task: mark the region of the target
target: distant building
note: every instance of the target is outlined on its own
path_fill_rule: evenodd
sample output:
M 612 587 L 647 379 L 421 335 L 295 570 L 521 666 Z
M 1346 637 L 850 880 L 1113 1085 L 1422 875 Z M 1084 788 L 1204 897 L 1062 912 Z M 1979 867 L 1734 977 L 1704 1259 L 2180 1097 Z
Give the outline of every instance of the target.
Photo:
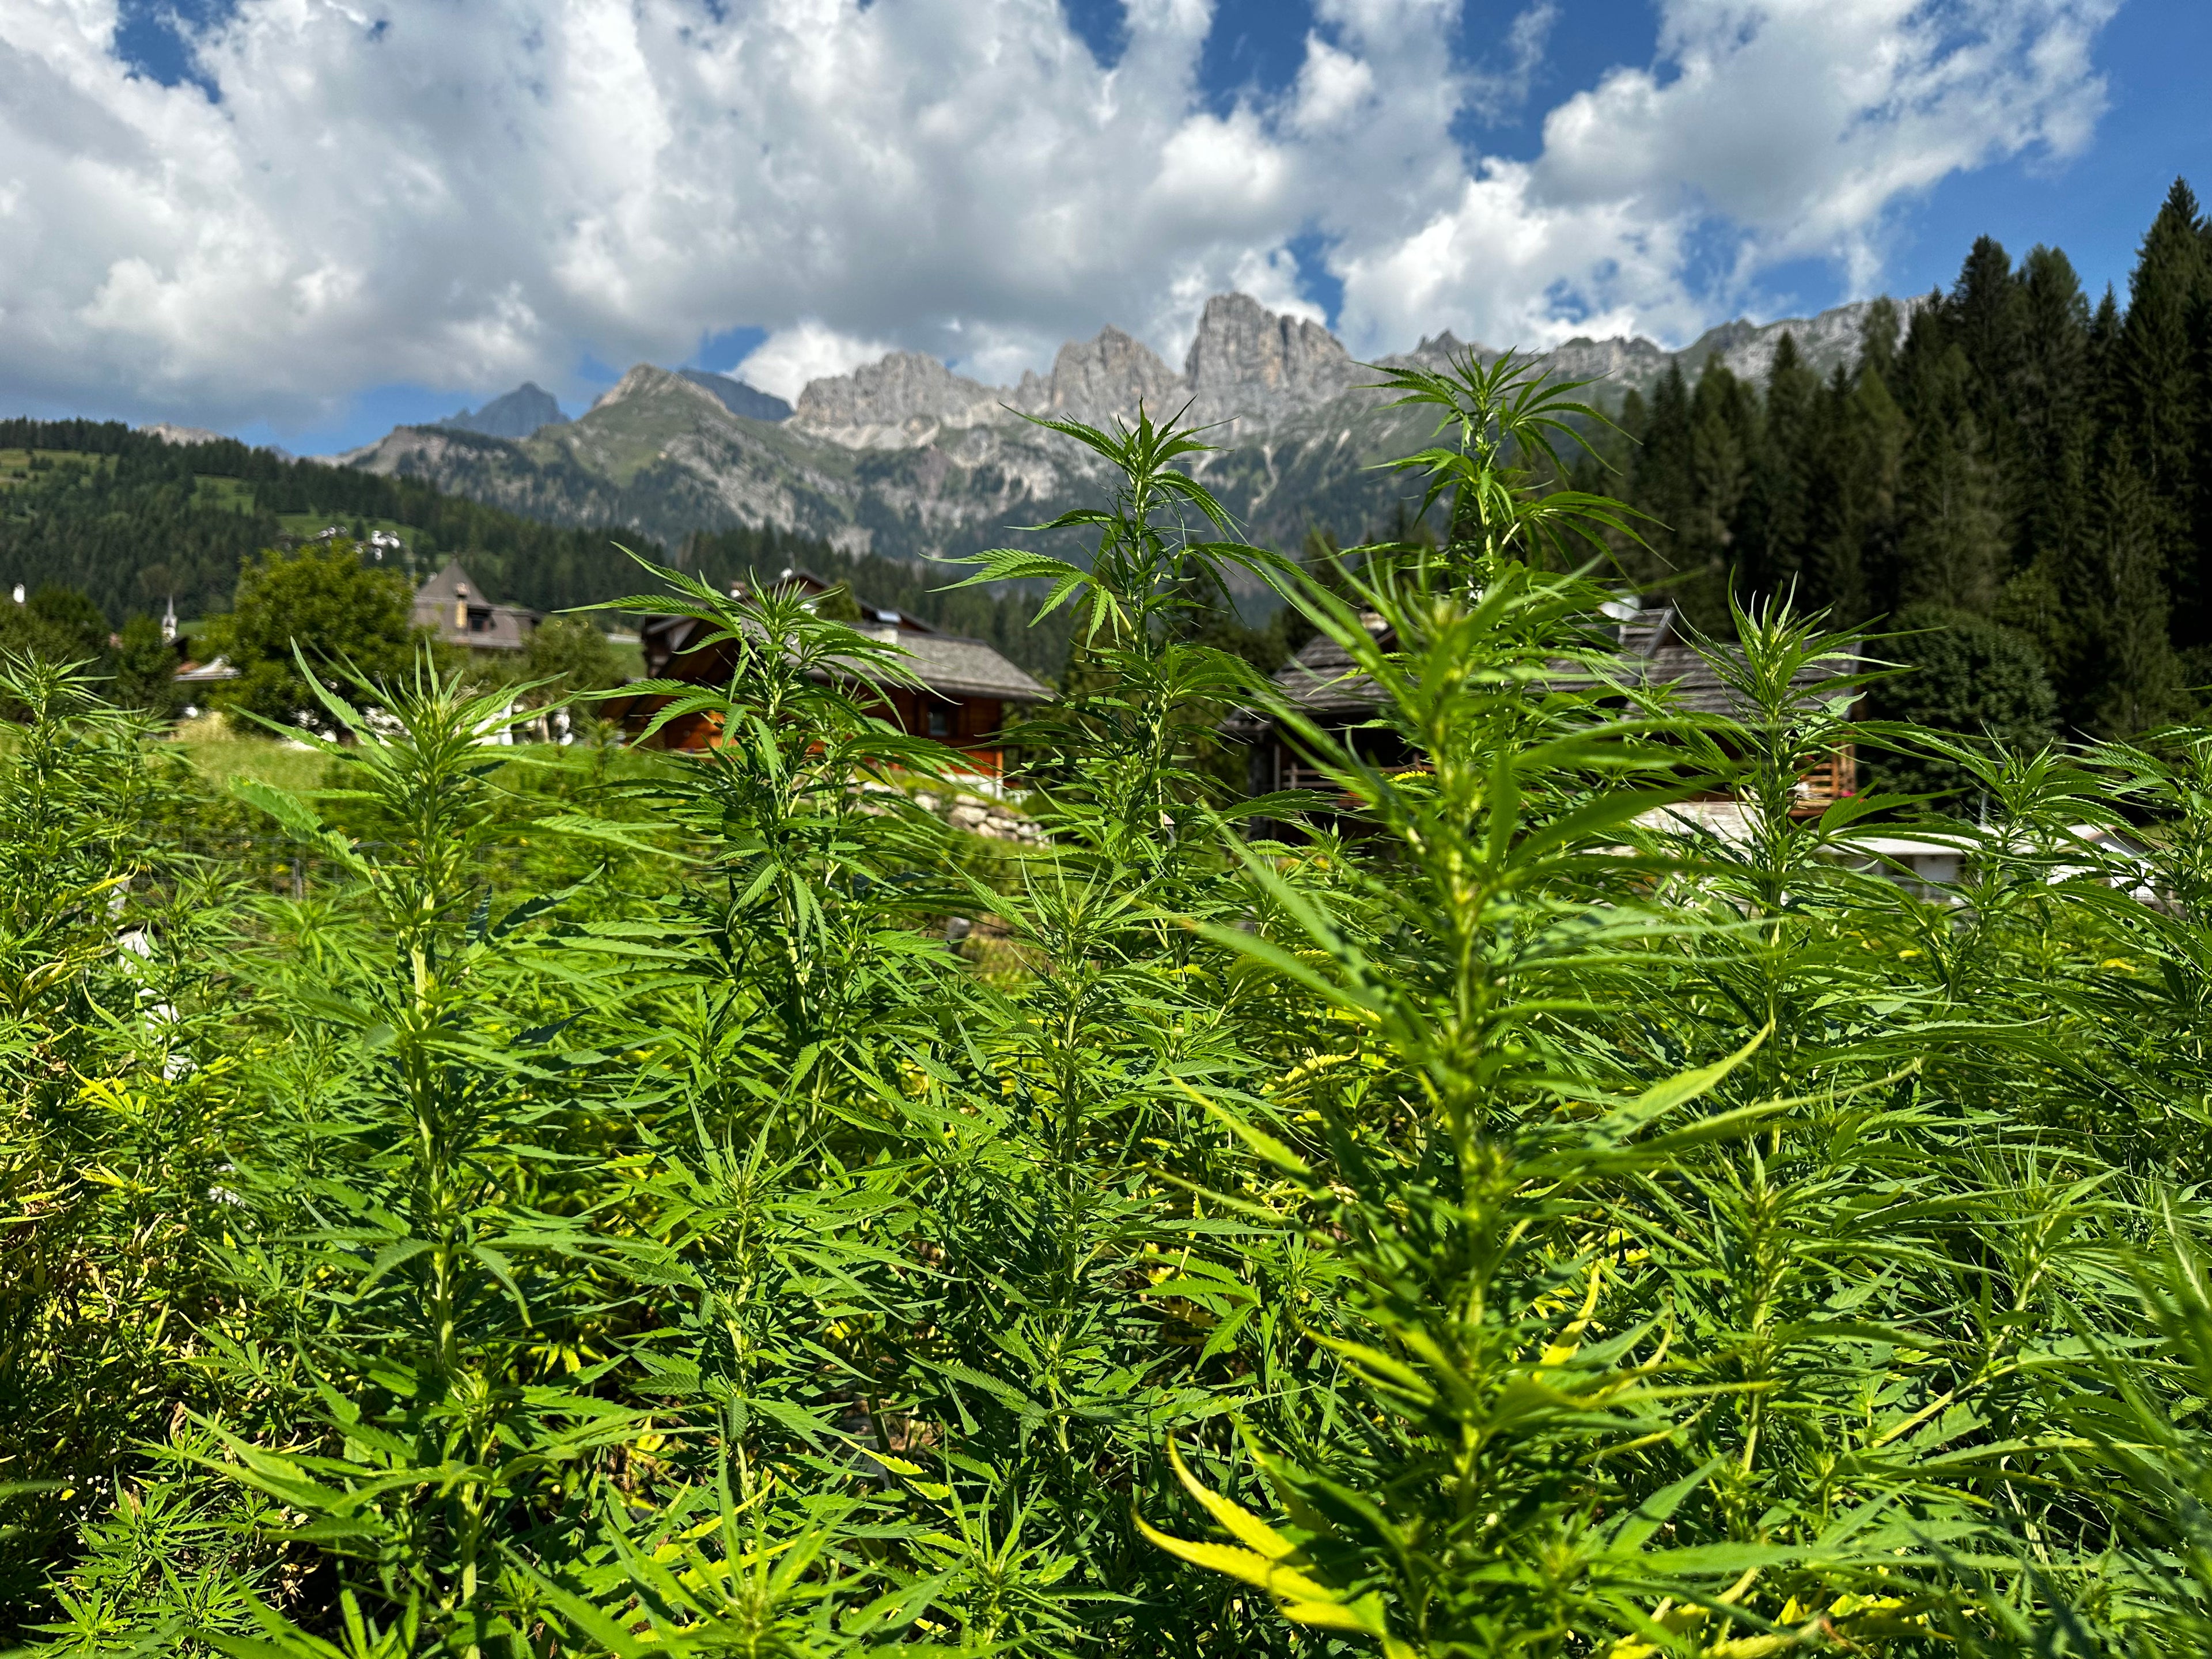
M 861 601 L 856 629 L 898 646 L 908 656 L 904 666 L 921 684 L 876 687 L 878 711 L 905 732 L 934 738 L 967 755 L 978 775 L 994 784 L 1004 778 L 1007 765 L 1002 734 L 1010 709 L 1048 700 L 1049 691 L 984 641 L 946 635 L 912 617 Z M 647 677 L 701 684 L 726 684 L 734 665 L 731 642 L 698 646 L 714 629 L 689 617 L 662 617 L 646 619 L 638 630 Z M 684 750 L 706 749 L 716 740 L 720 727 L 713 715 L 697 713 L 672 720 L 653 737 L 653 746 Z M 666 699 L 635 696 L 605 705 L 605 713 L 632 733 L 641 732 Z M 805 571 L 786 570 L 779 580 L 816 594 L 833 586 Z
M 474 651 L 520 652 L 543 618 L 541 613 L 526 608 L 490 602 L 457 558 L 422 583 L 416 593 L 411 619 L 415 626 L 429 629 L 441 642 Z
M 1382 694 L 1371 680 L 1354 672 L 1350 655 L 1335 640 L 1319 635 L 1272 678 L 1277 689 L 1309 719 L 1370 763 L 1385 766 L 1419 765 L 1421 759 L 1395 733 L 1373 725 Z M 1749 713 L 1710 662 L 1692 646 L 1674 605 L 1626 610 L 1616 621 L 1624 680 L 1650 689 L 1671 688 L 1677 706 L 1686 712 L 1737 715 Z M 1300 788 L 1334 792 L 1335 787 L 1290 734 L 1265 717 L 1245 712 L 1227 723 L 1230 732 L 1250 744 L 1247 780 L 1253 794 Z M 1832 753 L 1809 757 L 1799 781 L 1793 815 L 1814 815 L 1856 790 L 1855 751 L 1848 745 Z M 1664 811 L 1679 817 L 1725 823 L 1741 811 L 1731 796 L 1718 793 L 1685 800 Z M 1797 690 L 1808 692 L 1840 671 L 1832 664 L 1814 666 L 1801 676 Z M 1369 617 L 1369 627 L 1387 650 L 1395 645 L 1378 617 Z

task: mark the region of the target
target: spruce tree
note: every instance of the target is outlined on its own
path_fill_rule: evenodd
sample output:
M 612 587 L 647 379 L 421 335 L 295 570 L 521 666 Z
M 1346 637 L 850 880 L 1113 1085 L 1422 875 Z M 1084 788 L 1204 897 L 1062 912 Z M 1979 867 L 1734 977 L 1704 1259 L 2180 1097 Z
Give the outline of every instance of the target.
M 1885 295 L 1872 301 L 1862 322 L 1858 369 L 1862 374 L 1869 370 L 1887 379 L 1892 372 L 1902 332 L 1902 318 L 1894 301 Z
M 2196 465 L 2190 486 L 2194 505 L 2191 538 L 2200 574 L 2195 596 L 2202 602 L 2212 580 L 2205 573 L 2212 565 L 2212 212 L 2200 221 L 2197 295 L 2188 318 L 2195 371 L 2195 430 L 2191 441 Z M 2198 627 L 2212 627 L 2212 619 L 2198 617 Z M 2207 665 L 2201 677 L 2212 680 L 2212 665 Z
M 2177 179 L 2144 240 L 2130 282 L 2130 302 L 2117 337 L 2113 388 L 2118 394 L 2124 433 L 2148 495 L 2144 508 L 2159 541 L 2172 557 L 2177 642 L 2185 647 L 2212 644 L 2212 572 L 2203 568 L 2203 550 L 2189 545 L 2196 526 L 2195 489 L 2199 465 L 2197 449 L 2207 430 L 2197 341 L 2192 337 L 2205 268 L 2204 234 L 2195 197 L 2185 182 Z
M 1684 557 L 1683 610 L 1704 628 L 1725 624 L 1727 585 L 1754 538 L 1750 520 L 1756 504 L 1753 484 L 1762 447 L 1756 394 L 1714 356 L 1708 360 L 1691 402 L 1691 452 L 1694 504 L 1677 544 Z
M 2169 600 L 2160 507 L 2136 465 L 2124 441 L 2107 442 L 2100 459 L 2094 500 L 2096 520 L 2094 533 L 2105 590 L 2099 612 L 2100 684 L 2088 724 L 2099 735 L 2130 738 L 2178 714 L 2182 709 L 2181 672 L 2169 634 Z
M 1944 331 L 1931 311 L 1920 313 L 1900 361 L 1911 432 L 1901 468 L 1900 534 L 1894 604 L 1931 605 L 1985 617 L 1992 612 L 2008 572 L 1998 477 L 1975 405 L 1975 373 L 1959 344 L 1944 343 Z
M 1678 365 L 1671 365 L 1654 387 L 1634 463 L 1631 486 L 1632 503 L 1650 519 L 1644 529 L 1648 550 L 1629 552 L 1626 561 L 1634 577 L 1645 586 L 1678 599 L 1687 556 L 1686 533 L 1696 514 L 1696 487 L 1688 388 Z
M 1777 593 L 1796 589 L 1805 570 L 1811 521 L 1811 474 L 1820 380 L 1802 360 L 1793 336 L 1785 331 L 1778 341 L 1768 379 L 1759 471 L 1754 481 L 1756 544 L 1747 549 L 1740 575 L 1746 587 L 1754 593 Z
M 1842 621 L 1863 621 L 1864 590 L 1855 546 L 1846 554 L 1844 533 L 1849 475 L 1846 440 L 1855 382 L 1840 364 L 1820 387 L 1808 407 L 1797 460 L 1803 487 L 1805 521 L 1799 568 L 1799 596 L 1808 609 L 1832 609 Z
M 2023 504 L 2022 390 L 2028 367 L 2029 310 L 2024 283 L 2014 275 L 2007 251 L 1991 237 L 1978 238 L 1943 307 L 1949 340 L 1963 355 L 1972 371 L 1967 394 L 1994 480 L 1994 506 L 2003 521 L 2008 564 L 2027 562 L 2017 520 Z
M 2063 252 L 2039 245 L 2022 263 L 2019 280 L 2023 311 L 2023 350 L 2013 390 L 2017 442 L 2007 488 L 2011 499 L 2015 573 L 1999 606 L 1999 617 L 2036 644 L 2058 694 L 2062 720 L 2086 727 L 2094 688 L 2087 681 L 2095 653 L 2088 626 L 2101 588 L 2098 556 L 2090 540 L 2090 314 L 2077 275 Z
M 1842 621 L 1862 621 L 1894 610 L 1903 457 L 1911 430 L 1871 353 L 1847 386 L 1841 386 L 1832 448 L 1835 477 L 1836 511 L 1821 547 L 1821 582 Z

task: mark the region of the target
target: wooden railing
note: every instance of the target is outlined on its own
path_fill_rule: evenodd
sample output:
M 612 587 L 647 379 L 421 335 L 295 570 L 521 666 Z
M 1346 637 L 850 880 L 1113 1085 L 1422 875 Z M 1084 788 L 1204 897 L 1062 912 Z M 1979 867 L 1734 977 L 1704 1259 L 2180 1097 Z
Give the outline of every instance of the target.
M 1815 816 L 1838 800 L 1855 795 L 1856 781 L 1855 748 L 1846 745 L 1815 760 L 1801 776 L 1797 784 L 1797 800 L 1791 809 L 1794 816 Z

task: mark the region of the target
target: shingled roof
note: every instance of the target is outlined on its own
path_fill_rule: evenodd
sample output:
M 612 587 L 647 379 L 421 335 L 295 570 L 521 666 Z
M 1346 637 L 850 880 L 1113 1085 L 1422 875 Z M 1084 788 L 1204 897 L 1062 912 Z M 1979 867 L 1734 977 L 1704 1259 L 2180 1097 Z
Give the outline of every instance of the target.
M 902 665 L 932 691 L 947 696 L 994 698 L 1007 702 L 1034 703 L 1048 701 L 1052 693 L 984 641 L 936 632 L 896 612 L 878 612 L 896 619 L 887 623 L 869 617 L 855 626 L 898 647 L 907 657 Z M 681 661 L 695 645 L 714 630 L 696 619 L 671 617 L 645 626 L 647 674 L 687 677 Z
M 1618 637 L 1623 664 L 1631 682 L 1650 689 L 1671 688 L 1677 705 L 1687 712 L 1741 716 L 1752 711 L 1690 641 L 1676 606 L 1640 607 L 1619 621 Z M 1301 709 L 1324 719 L 1360 717 L 1372 711 L 1382 699 L 1372 678 L 1355 671 L 1350 655 L 1335 639 L 1319 635 L 1272 678 L 1276 686 Z M 1850 671 L 1848 663 L 1813 664 L 1800 676 L 1799 685 L 1808 693 L 1823 682 Z M 1395 642 L 1380 617 L 1370 612 L 1362 619 L 1387 650 Z
M 895 641 L 910 659 L 907 666 L 932 690 L 945 693 L 997 698 L 1006 702 L 1032 703 L 1048 701 L 1051 692 L 985 641 L 955 635 L 901 631 Z

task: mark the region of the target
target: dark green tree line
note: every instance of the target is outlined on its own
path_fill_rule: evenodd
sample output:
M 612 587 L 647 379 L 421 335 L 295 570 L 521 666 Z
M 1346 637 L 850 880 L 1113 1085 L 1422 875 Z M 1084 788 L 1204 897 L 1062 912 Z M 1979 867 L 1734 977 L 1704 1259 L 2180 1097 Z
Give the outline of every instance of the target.
M 1972 623 L 2005 630 L 2007 661 L 2023 650 L 2048 685 L 2057 722 L 2075 732 L 2119 736 L 2195 711 L 2212 661 L 2212 228 L 2187 184 L 2177 180 L 2143 240 L 2124 303 L 2109 291 L 2094 310 L 2064 253 L 2040 246 L 2017 262 L 1990 237 L 1976 241 L 1953 285 L 1904 310 L 1885 301 L 1869 309 L 1856 362 L 1821 382 L 1785 337 L 1762 388 L 1712 359 L 1693 384 L 1676 371 L 1623 411 L 1630 499 L 1658 523 L 1628 568 L 1707 628 L 1724 623 L 1729 601 L 1789 592 L 1856 626 L 1911 612 L 1917 625 Z M 1995 647 L 1980 636 L 1972 648 L 1941 653 L 1961 662 Z
M 501 599 L 548 610 L 586 604 L 625 590 L 635 567 L 614 544 L 617 538 L 652 554 L 659 550 L 630 533 L 601 528 L 563 529 L 442 493 L 423 482 L 288 458 L 230 440 L 180 447 L 113 422 L 0 420 L 0 450 L 58 453 L 68 459 L 30 472 L 26 481 L 0 493 L 0 582 L 69 587 L 86 595 L 114 623 L 134 612 L 158 613 L 172 599 L 185 617 L 227 609 L 246 563 L 284 537 L 283 518 L 311 514 L 353 534 L 377 520 L 404 526 L 416 579 L 428 575 L 447 556 L 464 554 L 478 580 Z

